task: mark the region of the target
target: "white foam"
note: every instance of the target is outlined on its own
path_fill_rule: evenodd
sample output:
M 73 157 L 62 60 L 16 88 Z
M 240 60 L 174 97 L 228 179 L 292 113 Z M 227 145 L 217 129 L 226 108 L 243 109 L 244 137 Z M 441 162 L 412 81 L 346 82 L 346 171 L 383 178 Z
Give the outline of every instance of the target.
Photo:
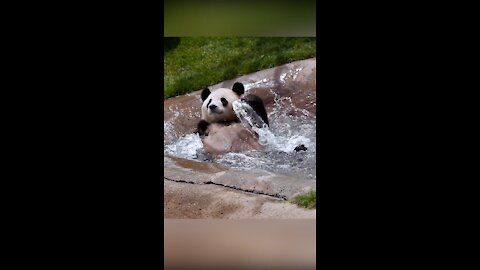
M 189 134 L 181 138 L 174 143 L 169 145 L 165 145 L 165 153 L 180 157 L 193 159 L 197 157 L 197 150 L 201 149 L 203 148 L 203 144 L 198 134 Z

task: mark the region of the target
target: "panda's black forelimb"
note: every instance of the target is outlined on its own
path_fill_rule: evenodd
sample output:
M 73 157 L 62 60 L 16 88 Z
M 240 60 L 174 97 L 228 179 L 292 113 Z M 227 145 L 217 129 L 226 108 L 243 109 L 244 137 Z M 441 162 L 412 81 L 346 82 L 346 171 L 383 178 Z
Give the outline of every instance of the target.
M 206 132 L 210 124 L 206 121 L 205 120 L 201 120 L 198 124 L 197 127 L 197 131 L 194 133 L 198 133 L 200 137 L 201 136 L 205 136 L 206 134 Z
M 194 133 L 200 134 L 199 135 L 199 136 L 203 137 L 207 135 L 206 132 L 211 124 L 204 120 L 200 120 L 198 124 L 197 125 L 197 129 Z M 237 119 L 225 121 L 219 121 L 218 124 L 221 124 L 227 126 L 231 125 L 233 123 L 240 123 L 240 121 L 237 117 Z
M 263 102 L 261 98 L 255 95 L 249 94 L 247 94 L 241 99 L 251 106 L 252 108 L 257 114 L 257 115 L 261 117 L 265 124 L 269 125 L 269 123 L 265 107 Z

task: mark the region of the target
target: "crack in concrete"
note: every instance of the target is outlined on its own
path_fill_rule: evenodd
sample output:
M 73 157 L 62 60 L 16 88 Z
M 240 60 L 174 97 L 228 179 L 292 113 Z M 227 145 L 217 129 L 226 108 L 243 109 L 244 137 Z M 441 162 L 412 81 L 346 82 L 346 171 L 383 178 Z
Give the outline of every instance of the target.
M 180 183 L 195 184 L 200 185 L 207 184 L 221 186 L 223 187 L 241 191 L 245 192 L 259 195 L 263 195 L 286 201 L 288 199 L 285 195 L 275 194 L 268 194 L 261 191 L 247 189 L 243 189 L 235 186 L 230 186 L 223 184 L 217 183 L 210 181 L 205 182 L 201 183 L 197 183 L 192 181 L 184 180 L 173 179 L 165 177 L 164 178 L 164 179 L 175 182 Z
M 164 177 L 164 179 L 175 182 L 182 183 L 195 184 L 199 184 L 197 183 L 192 181 L 182 180 L 171 179 L 166 177 Z

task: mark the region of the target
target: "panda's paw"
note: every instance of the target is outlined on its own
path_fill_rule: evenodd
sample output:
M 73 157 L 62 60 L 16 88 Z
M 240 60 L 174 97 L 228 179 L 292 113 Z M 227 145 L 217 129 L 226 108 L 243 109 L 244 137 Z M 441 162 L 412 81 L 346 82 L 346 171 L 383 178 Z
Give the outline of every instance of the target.
M 298 146 L 294 149 L 294 150 L 298 152 L 301 151 L 306 151 L 309 149 L 302 144 Z
M 210 124 L 211 123 L 209 123 L 204 120 L 202 120 L 198 123 L 197 128 L 197 132 L 194 132 L 199 134 L 199 136 L 205 136 L 206 134 L 206 132 Z

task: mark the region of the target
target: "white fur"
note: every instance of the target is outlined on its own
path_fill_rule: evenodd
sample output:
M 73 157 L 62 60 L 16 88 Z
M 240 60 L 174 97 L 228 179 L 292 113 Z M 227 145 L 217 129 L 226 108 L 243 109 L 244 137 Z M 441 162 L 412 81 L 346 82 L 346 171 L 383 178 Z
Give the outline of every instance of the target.
M 209 96 L 205 100 L 203 103 L 201 111 L 202 111 L 202 119 L 210 123 L 216 123 L 222 121 L 230 121 L 236 119 L 236 115 L 233 110 L 232 103 L 235 101 L 240 99 L 240 96 L 231 89 L 224 88 L 220 88 L 211 92 Z M 217 106 L 217 112 L 213 112 L 207 107 L 207 103 L 209 106 L 213 104 Z M 225 108 L 221 102 L 221 98 L 225 98 L 228 102 L 227 106 Z

